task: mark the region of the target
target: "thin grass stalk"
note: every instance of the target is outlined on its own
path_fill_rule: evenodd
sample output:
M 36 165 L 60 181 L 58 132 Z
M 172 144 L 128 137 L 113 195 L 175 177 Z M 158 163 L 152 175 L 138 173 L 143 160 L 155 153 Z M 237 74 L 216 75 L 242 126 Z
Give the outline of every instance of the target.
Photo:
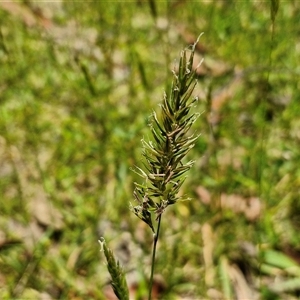
M 155 234 L 153 234 L 153 246 L 151 264 L 151 270 L 149 286 L 149 293 L 148 300 L 151 300 L 152 294 L 153 282 L 154 276 L 155 262 L 156 254 L 157 244 L 159 237 L 160 230 L 161 224 L 161 216 L 163 215 L 159 215 L 157 229 Z

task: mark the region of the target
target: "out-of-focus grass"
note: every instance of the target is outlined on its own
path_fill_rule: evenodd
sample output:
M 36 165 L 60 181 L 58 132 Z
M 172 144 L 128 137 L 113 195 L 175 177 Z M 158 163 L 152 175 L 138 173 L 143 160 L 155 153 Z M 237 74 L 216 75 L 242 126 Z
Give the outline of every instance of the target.
M 181 49 L 191 42 L 203 31 L 199 60 L 204 56 L 204 67 L 197 90 L 200 100 L 197 109 L 203 113 L 196 125 L 202 135 L 189 157 L 198 161 L 186 183 L 183 192 L 194 197 L 192 201 L 184 202 L 169 210 L 163 224 L 163 240 L 160 244 L 157 269 L 164 279 L 162 299 L 181 297 L 199 298 L 246 297 L 269 299 L 297 296 L 296 288 L 286 283 L 300 275 L 285 270 L 282 255 L 276 256 L 283 264 L 274 264 L 268 255 L 272 249 L 299 261 L 299 155 L 299 66 L 299 41 L 297 24 L 300 7 L 297 1 L 281 2 L 275 19 L 273 39 L 269 2 L 245 1 L 221 1 L 211 2 L 177 1 L 155 2 L 151 9 L 148 2 L 92 2 L 85 6 L 78 2 L 37 3 L 29 1 L 25 3 L 0 3 L 0 151 L 1 155 L 0 168 L 0 297 L 4 299 L 31 297 L 38 298 L 45 292 L 55 299 L 107 299 L 107 273 L 96 242 L 102 234 L 128 270 L 129 284 L 137 283 L 137 292 L 141 299 L 145 292 L 144 274 L 149 271 L 150 234 L 128 209 L 136 174 L 129 169 L 140 161 L 140 139 L 147 134 L 148 117 L 170 84 L 168 78 Z M 275 279 L 281 283 L 279 290 L 273 284 Z

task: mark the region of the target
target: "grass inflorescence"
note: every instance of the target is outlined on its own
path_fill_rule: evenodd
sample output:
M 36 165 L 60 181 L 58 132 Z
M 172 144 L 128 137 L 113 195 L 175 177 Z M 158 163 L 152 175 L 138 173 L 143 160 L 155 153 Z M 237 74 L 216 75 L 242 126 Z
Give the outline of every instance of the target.
M 112 279 L 111 284 L 114 292 L 117 297 L 121 300 L 129 300 L 129 292 L 127 284 L 125 275 L 123 269 L 120 265 L 119 261 L 116 261 L 112 251 L 107 246 L 103 237 L 99 241 L 101 247 L 101 251 L 103 251 L 107 262 L 107 268 L 110 274 Z
M 150 125 L 153 141 L 148 141 L 142 140 L 145 171 L 137 166 L 138 173 L 144 180 L 143 184 L 135 183 L 134 196 L 139 205 L 132 206 L 133 212 L 142 220 L 147 223 L 155 234 L 155 231 L 152 219 L 152 213 L 154 213 L 157 220 L 169 205 L 174 204 L 180 199 L 178 192 L 185 179 L 183 176 L 192 166 L 195 161 L 182 162 L 183 159 L 193 146 L 199 135 L 192 134 L 187 135 L 191 127 L 198 117 L 199 113 L 191 113 L 191 109 L 197 101 L 197 97 L 190 99 L 196 84 L 195 78 L 196 76 L 195 70 L 192 70 L 196 42 L 192 47 L 189 58 L 187 58 L 187 53 L 188 49 L 182 51 L 179 64 L 178 74 L 173 70 L 173 80 L 170 95 L 165 94 L 161 106 L 161 120 L 158 119 L 156 112 L 152 113 L 152 121 Z

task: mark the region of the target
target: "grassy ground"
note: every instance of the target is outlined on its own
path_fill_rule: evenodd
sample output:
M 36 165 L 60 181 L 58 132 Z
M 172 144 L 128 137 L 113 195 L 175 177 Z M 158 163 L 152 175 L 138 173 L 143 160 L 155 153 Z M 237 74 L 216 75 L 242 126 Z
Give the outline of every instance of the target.
M 160 299 L 298 299 L 300 295 L 300 214 L 299 189 L 300 129 L 299 66 L 300 44 L 298 23 L 300 8 L 299 1 L 281 1 L 276 14 L 276 1 L 149 1 L 123 2 L 32 2 L 0 2 L 0 196 L 0 299 L 112 299 L 108 274 L 97 241 L 102 235 L 127 271 L 132 298 L 141 299 L 146 296 L 152 238 L 150 232 L 129 210 L 129 203 L 133 201 L 133 183 L 138 176 L 129 169 L 141 163 L 141 139 L 148 136 L 148 118 L 170 86 L 171 72 L 179 58 L 181 49 L 194 42 L 199 34 L 203 32 L 198 49 L 198 60 L 204 59 L 199 75 L 196 93 L 200 100 L 197 109 L 201 114 L 195 129 L 202 134 L 189 157 L 197 160 L 181 192 L 194 199 L 169 208 L 162 222 L 162 239 L 159 244 L 156 286 Z

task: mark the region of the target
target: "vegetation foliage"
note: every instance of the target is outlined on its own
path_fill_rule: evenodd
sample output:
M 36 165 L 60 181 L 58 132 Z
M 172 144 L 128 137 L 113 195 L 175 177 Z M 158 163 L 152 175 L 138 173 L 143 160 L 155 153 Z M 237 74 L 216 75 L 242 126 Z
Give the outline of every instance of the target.
M 74 1 L 37 2 L 33 1 L 0 2 L 0 194 L 0 299 L 89 299 L 114 299 L 103 256 L 96 241 L 103 235 L 121 265 L 111 259 L 112 265 L 123 267 L 127 280 L 130 299 L 144 299 L 147 295 L 148 278 L 151 268 L 152 235 L 148 227 L 130 212 L 129 204 L 138 205 L 131 193 L 139 191 L 140 176 L 130 170 L 143 162 L 140 140 L 149 141 L 149 114 L 161 101 L 161 95 L 171 90 L 170 79 L 181 50 L 195 42 L 199 33 L 205 32 L 195 48 L 194 67 L 198 83 L 193 94 L 199 98 L 195 113 L 203 113 L 193 125 L 195 132 L 201 134 L 187 154 L 187 160 L 196 160 L 177 196 L 189 195 L 192 201 L 179 201 L 163 214 L 158 251 L 152 299 L 297 299 L 299 295 L 300 261 L 299 149 L 299 51 L 298 21 L 300 10 L 299 1 L 136 1 L 111 3 L 96 1 L 85 4 Z M 164 137 L 159 135 L 154 121 L 152 131 L 158 142 Z M 160 170 L 156 173 L 155 157 L 150 159 L 155 169 L 150 174 L 167 174 Z M 146 143 L 146 154 L 151 150 L 151 144 Z M 160 180 L 160 176 L 154 176 L 154 184 Z M 203 64 L 195 69 L 203 57 Z

